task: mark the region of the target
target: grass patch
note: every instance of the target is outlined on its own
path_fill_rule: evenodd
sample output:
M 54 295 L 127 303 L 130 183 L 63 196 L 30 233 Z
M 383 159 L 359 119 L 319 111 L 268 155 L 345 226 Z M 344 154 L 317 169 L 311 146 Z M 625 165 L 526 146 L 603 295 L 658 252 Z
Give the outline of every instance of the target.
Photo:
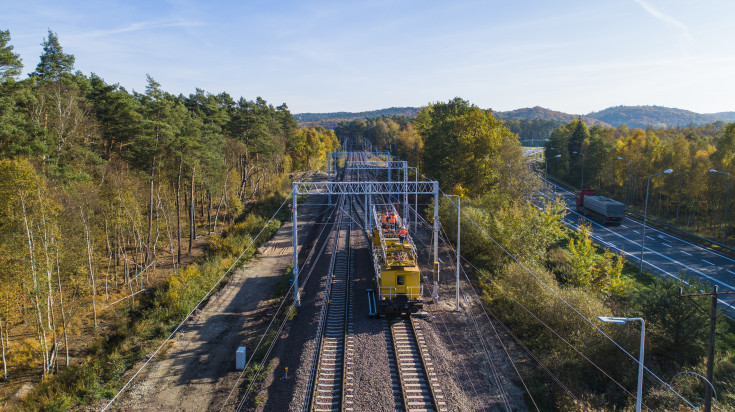
M 279 275 L 275 283 L 273 293 L 276 298 L 284 296 L 287 293 L 291 286 L 293 277 L 293 265 L 291 262 L 287 267 L 282 274 Z

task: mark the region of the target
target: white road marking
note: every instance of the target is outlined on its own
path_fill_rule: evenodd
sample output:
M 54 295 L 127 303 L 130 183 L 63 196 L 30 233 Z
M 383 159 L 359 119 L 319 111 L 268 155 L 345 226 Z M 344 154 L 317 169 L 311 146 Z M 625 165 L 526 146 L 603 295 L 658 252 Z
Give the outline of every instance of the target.
M 702 261 L 710 265 L 715 266 L 715 264 L 706 260 L 702 259 Z
M 647 226 L 648 229 L 654 232 L 660 233 L 672 239 L 672 240 L 676 240 L 686 244 L 697 248 L 706 252 L 727 260 L 731 262 L 735 263 L 735 259 L 729 257 L 721 254 L 712 250 L 696 244 L 694 244 L 682 239 L 671 235 L 656 228 Z M 574 195 L 573 193 L 569 191 L 554 184 L 547 180 L 547 183 L 552 185 L 558 189 L 568 193 Z M 546 197 L 550 198 L 550 196 L 543 194 Z
M 680 265 L 685 268 L 714 282 L 735 290 L 735 287 L 718 280 L 684 264 L 660 253 L 647 249 L 651 252 L 669 261 Z M 639 245 L 637 242 L 633 241 L 622 235 L 598 223 L 590 221 L 593 225 L 599 226 L 603 229 L 607 230 L 613 234 L 626 240 L 634 244 Z M 649 262 L 644 262 L 648 265 L 658 270 L 668 276 L 673 277 L 689 286 L 687 281 L 669 273 Z M 677 240 L 678 240 L 729 260 L 735 263 L 735 260 L 726 257 L 714 252 L 708 250 L 700 246 L 692 244 L 677 238 L 671 238 Z M 618 250 L 623 254 L 632 257 L 640 262 L 640 258 L 613 245 L 612 245 L 614 249 Z M 567 217 L 565 223 L 572 227 L 577 227 L 571 222 L 567 220 L 571 219 Z M 571 213 L 581 217 L 578 213 L 570 208 L 567 208 Z M 729 303 L 718 298 L 718 302 L 728 306 Z M 542 195 L 550 199 L 552 198 L 545 193 L 541 192 Z M 682 252 L 692 256 L 689 253 L 682 251 Z M 661 233 L 660 231 L 656 230 L 657 232 Z
M 704 273 L 681 262 L 658 252 L 654 251 L 649 248 L 644 248 L 648 251 L 670 262 L 677 264 L 690 271 L 708 279 L 713 282 L 729 288 L 731 290 L 735 290 L 735 287 Z M 641 246 L 638 242 L 632 240 L 594 221 L 589 221 L 593 226 L 597 226 L 635 245 Z M 674 276 L 657 267 L 649 262 L 644 262 L 648 265 L 670 276 L 674 277 Z M 580 217 L 582 216 L 572 209 L 568 209 L 571 213 L 568 215 L 576 215 Z M 630 253 L 616 247 L 617 250 L 619 250 L 626 255 L 633 256 Z M 640 262 L 640 258 L 636 258 L 639 262 Z M 567 219 L 571 219 L 568 216 Z M 689 254 L 683 251 L 682 252 Z
M 633 230 L 633 232 L 637 233 L 635 234 L 640 234 L 640 232 L 636 230 Z
M 666 243 L 662 242 L 663 245 L 670 248 L 671 246 L 672 248 L 672 246 Z
M 725 270 L 731 274 L 735 275 L 735 272 L 734 272 L 730 270 L 726 270 L 728 269 Z
M 686 255 L 691 256 L 693 255 L 687 252 L 682 250 L 681 253 L 685 254 Z

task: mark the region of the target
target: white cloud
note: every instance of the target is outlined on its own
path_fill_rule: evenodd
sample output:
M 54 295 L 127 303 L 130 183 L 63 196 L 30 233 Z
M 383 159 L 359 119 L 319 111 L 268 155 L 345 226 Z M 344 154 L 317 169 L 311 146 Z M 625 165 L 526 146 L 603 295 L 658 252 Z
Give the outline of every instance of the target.
M 180 28 L 204 26 L 204 23 L 195 21 L 145 21 L 134 23 L 124 27 L 106 30 L 96 30 L 69 36 L 71 38 L 94 38 L 107 36 L 124 33 L 131 32 L 164 28 Z
M 689 28 L 685 24 L 673 17 L 662 12 L 654 7 L 643 0 L 634 0 L 637 4 L 641 6 L 645 11 L 653 17 L 678 30 L 684 38 L 691 40 L 692 38 Z

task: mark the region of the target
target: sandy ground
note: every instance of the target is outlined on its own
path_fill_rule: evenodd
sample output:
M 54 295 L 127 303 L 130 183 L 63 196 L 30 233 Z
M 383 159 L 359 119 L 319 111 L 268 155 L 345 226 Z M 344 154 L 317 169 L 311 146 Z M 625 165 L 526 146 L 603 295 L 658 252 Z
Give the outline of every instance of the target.
M 228 284 L 211 298 L 205 308 L 191 318 L 188 323 L 169 343 L 165 354 L 155 359 L 137 378 L 118 403 L 119 410 L 131 411 L 144 410 L 169 410 L 188 411 L 219 410 L 240 375 L 235 369 L 235 352 L 240 345 L 252 349 L 258 341 L 275 311 L 278 301 L 273 299 L 273 286 L 276 279 L 292 260 L 292 223 L 287 221 L 271 240 L 261 246 L 256 257 L 245 266 L 237 270 Z M 300 217 L 299 222 L 313 222 L 321 207 L 308 203 L 299 209 Z M 299 223 L 300 244 L 309 237 L 308 224 Z

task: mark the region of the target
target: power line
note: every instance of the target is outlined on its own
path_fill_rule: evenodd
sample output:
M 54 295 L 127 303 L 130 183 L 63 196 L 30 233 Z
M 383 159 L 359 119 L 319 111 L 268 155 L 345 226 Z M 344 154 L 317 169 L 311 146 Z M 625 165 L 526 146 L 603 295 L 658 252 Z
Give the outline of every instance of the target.
M 505 390 L 494 363 L 489 350 L 477 323 L 474 317 L 470 316 L 481 344 L 485 356 L 493 372 L 493 376 L 500 391 L 500 397 L 509 409 L 512 409 L 509 404 Z M 532 401 L 536 405 L 532 395 L 528 389 L 513 360 L 508 351 L 504 350 L 507 356 Z M 456 253 L 452 245 L 448 243 L 444 237 L 440 237 L 440 240 L 452 251 Z M 470 287 L 477 297 L 477 294 L 470 282 L 463 268 L 462 270 Z M 421 216 L 421 223 L 426 226 L 431 230 L 433 229 L 429 223 Z M 496 332 L 496 336 L 505 350 L 505 346 L 499 336 Z M 418 241 L 424 246 L 427 245 L 419 239 Z
M 596 330 L 637 363 L 640 362 L 621 346 L 613 339 L 592 322 L 578 310 L 561 296 L 552 288 L 543 281 L 498 242 L 468 215 L 463 209 L 461 213 L 463 215 L 508 256 L 519 265 L 542 285 L 563 302 L 567 306 L 588 323 Z M 669 385 L 644 365 L 642 367 L 653 376 L 668 389 L 674 393 L 688 405 L 696 410 L 697 408 Z M 441 193 L 446 196 L 444 192 L 440 190 Z
M 541 360 L 537 358 L 525 344 L 511 332 L 509 328 L 498 319 L 494 314 L 493 318 L 504 327 L 504 328 L 519 345 L 552 377 L 554 381 L 558 383 L 567 393 L 571 397 L 577 401 L 581 402 L 554 374 Z M 523 386 L 537 410 L 539 409 L 530 391 L 525 383 L 508 350 L 493 325 L 493 329 L 504 350 Z M 477 301 L 481 302 L 481 299 L 471 282 L 467 273 L 462 267 L 462 271 Z M 485 310 L 490 310 L 480 303 L 488 321 L 492 324 Z M 421 216 L 421 222 L 431 229 L 431 225 Z M 474 265 L 462 256 L 463 260 L 477 270 L 478 270 Z M 442 238 L 445 245 L 452 249 L 452 245 Z
M 294 286 L 292 283 L 282 299 L 278 309 L 273 316 L 269 324 L 258 343 L 252 351 L 254 354 L 259 349 L 267 334 L 276 319 L 278 314 L 289 297 Z M 234 386 L 233 386 L 224 402 L 222 408 L 226 406 L 229 399 L 234 391 L 238 386 L 248 367 L 253 359 L 252 355 L 244 367 L 237 380 Z M 312 256 L 317 250 L 316 248 L 312 248 L 306 258 L 302 267 L 306 266 L 306 262 L 311 262 Z M 308 273 L 307 271 L 304 281 L 304 285 L 308 281 L 315 265 L 310 265 Z M 316 259 L 319 259 L 326 245 L 326 241 L 320 249 Z M 327 226 L 324 225 L 317 236 L 318 240 L 322 235 Z M 274 338 L 274 342 L 280 334 L 281 326 L 279 332 Z M 283 321 L 287 320 L 288 315 Z
M 148 359 L 144 363 L 116 394 L 102 410 L 103 411 L 107 410 L 119 396 L 148 364 L 160 351 L 163 347 L 178 331 L 183 325 L 199 307 L 209 296 L 225 277 L 236 265 L 244 255 L 252 246 L 284 206 L 293 193 L 291 192 L 277 210 L 251 242 L 224 273 L 214 284 L 211 288 L 180 323 L 176 327 L 171 333 Z
M 490 364 L 494 379 L 499 389 L 500 397 L 505 404 L 508 411 L 512 410 L 507 393 L 501 379 L 496 366 L 489 351 L 477 324 L 474 321 L 473 317 L 473 324 L 480 340 L 481 345 L 486 356 Z M 442 225 L 441 229 L 444 235 L 442 242 L 449 247 L 450 253 L 453 253 L 455 258 L 457 255 L 456 250 L 453 246 L 449 245 L 447 233 L 444 230 Z M 457 264 L 453 262 L 453 264 Z
M 528 268 L 491 236 L 470 217 L 469 217 L 463 209 L 462 214 L 498 247 L 514 261 L 518 264 L 528 273 L 538 281 L 542 285 L 551 292 L 578 315 L 588 323 L 596 330 L 637 363 L 639 363 L 639 361 L 613 339 L 592 322 L 577 309 L 562 297 Z M 643 365 L 644 369 L 653 375 L 659 381 L 686 403 L 693 408 L 698 410 L 697 408 L 672 388 L 665 382 Z
M 103 411 L 107 410 L 119 396 L 130 384 L 138 375 L 142 370 L 160 351 L 163 347 L 178 331 L 183 325 L 207 298 L 220 283 L 224 278 L 234 267 L 260 236 L 291 197 L 294 194 L 292 190 L 276 211 L 251 242 L 224 273 L 214 284 L 212 287 L 189 313 L 176 327 L 172 332 L 146 361 L 125 384 L 102 410 Z M 305 174 L 310 177 L 323 167 L 326 162 L 325 160 L 318 168 L 310 172 Z

